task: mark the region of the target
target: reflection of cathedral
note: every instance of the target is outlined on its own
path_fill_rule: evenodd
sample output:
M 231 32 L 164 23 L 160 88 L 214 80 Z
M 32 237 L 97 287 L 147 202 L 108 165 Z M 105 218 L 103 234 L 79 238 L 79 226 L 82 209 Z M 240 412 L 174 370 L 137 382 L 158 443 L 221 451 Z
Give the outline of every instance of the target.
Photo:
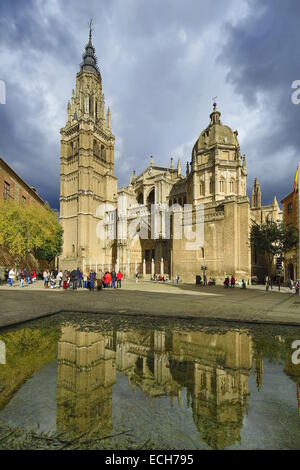
M 248 379 L 251 371 L 252 357 L 252 350 L 251 337 L 245 332 L 229 331 L 223 334 L 209 334 L 202 332 L 179 333 L 174 336 L 172 354 L 172 367 L 175 376 L 179 365 L 179 376 L 185 381 L 184 371 L 187 367 L 191 373 L 188 388 L 190 393 L 194 420 L 200 432 L 202 439 L 210 446 L 216 449 L 231 445 L 239 440 L 244 414 L 248 404 Z
M 115 353 L 112 347 L 113 337 L 108 333 L 104 334 L 78 330 L 71 326 L 64 326 L 58 346 L 58 370 L 57 393 L 57 431 L 78 434 L 86 432 L 99 433 L 105 436 L 110 432 L 112 425 L 112 386 L 115 382 Z
M 244 414 L 247 409 L 248 399 L 248 378 L 251 372 L 252 358 L 252 340 L 246 331 L 228 331 L 224 333 L 212 333 L 205 331 L 172 331 L 132 330 L 116 332 L 97 332 L 82 330 L 77 325 L 63 327 L 58 352 L 57 430 L 77 434 L 89 431 L 107 435 L 112 431 L 112 387 L 116 380 L 116 371 L 128 376 L 133 390 L 136 386 L 148 397 L 151 407 L 153 398 L 169 395 L 172 405 L 175 397 L 180 407 L 184 388 L 187 392 L 188 405 L 192 408 L 194 421 L 203 440 L 213 448 L 222 448 L 233 444 L 239 440 Z

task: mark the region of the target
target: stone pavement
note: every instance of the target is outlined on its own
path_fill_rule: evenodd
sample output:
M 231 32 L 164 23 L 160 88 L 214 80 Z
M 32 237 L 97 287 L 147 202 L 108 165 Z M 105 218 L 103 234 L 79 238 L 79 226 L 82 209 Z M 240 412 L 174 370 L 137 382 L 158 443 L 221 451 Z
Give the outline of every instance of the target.
M 205 288 L 188 285 L 175 286 L 171 284 L 160 284 L 149 282 L 124 281 L 122 289 L 105 289 L 100 292 L 90 292 L 83 289 L 73 292 L 72 290 L 44 289 L 42 283 L 24 288 L 15 287 L 11 288 L 4 286 L 0 287 L 0 328 L 57 313 L 63 312 L 123 314 L 172 317 L 181 318 L 200 318 L 214 320 L 241 322 L 255 322 L 300 325 L 300 297 L 293 294 L 279 293 L 275 291 L 266 292 L 261 289 L 250 288 L 243 290 L 238 288 L 225 290 L 222 286 L 211 288 Z

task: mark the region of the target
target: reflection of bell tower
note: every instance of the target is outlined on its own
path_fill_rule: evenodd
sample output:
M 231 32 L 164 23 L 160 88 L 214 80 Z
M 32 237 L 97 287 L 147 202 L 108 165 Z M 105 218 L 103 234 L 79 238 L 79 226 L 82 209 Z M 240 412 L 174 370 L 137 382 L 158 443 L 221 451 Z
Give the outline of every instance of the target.
M 254 373 L 255 373 L 257 388 L 259 392 L 262 388 L 263 380 L 263 356 L 262 352 L 255 354 L 254 359 Z
M 91 434 L 108 435 L 112 427 L 112 386 L 116 381 L 115 354 L 110 345 L 112 341 L 112 334 L 80 331 L 77 326 L 63 326 L 60 340 L 58 344 L 58 351 L 57 406 L 57 432 L 64 432 L 75 435 L 90 431 Z
M 117 180 L 114 176 L 114 145 L 115 139 L 111 130 L 111 113 L 109 107 L 105 118 L 105 102 L 102 87 L 102 79 L 92 41 L 92 29 L 90 28 L 89 40 L 86 46 L 79 72 L 76 78 L 76 91 L 73 90 L 72 98 L 67 107 L 67 121 L 65 127 L 61 129 L 60 191 L 60 217 L 62 226 L 64 230 L 64 241 L 62 259 L 63 266 L 68 269 L 72 269 L 78 266 L 82 267 L 91 260 L 99 264 L 105 262 L 104 243 L 96 238 L 96 228 L 101 218 L 105 203 L 113 204 L 114 196 L 117 191 Z

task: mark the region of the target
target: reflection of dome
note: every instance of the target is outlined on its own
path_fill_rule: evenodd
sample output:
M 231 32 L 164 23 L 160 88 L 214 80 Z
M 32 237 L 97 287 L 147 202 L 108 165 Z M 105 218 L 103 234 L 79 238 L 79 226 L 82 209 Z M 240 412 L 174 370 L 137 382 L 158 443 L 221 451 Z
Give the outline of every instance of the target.
M 216 103 L 214 103 L 214 109 L 210 116 L 211 121 L 209 125 L 200 135 L 194 146 L 193 151 L 193 155 L 206 152 L 207 150 L 216 145 L 238 149 L 239 145 L 237 137 L 238 134 L 237 131 L 233 131 L 230 127 L 222 124 L 220 119 L 221 113 L 217 109 Z
M 241 440 L 240 434 L 243 423 L 244 407 L 239 403 L 229 403 L 217 407 L 214 403 L 207 404 L 205 401 L 202 405 L 193 399 L 193 418 L 199 432 L 202 440 L 214 450 L 223 450 L 233 445 Z

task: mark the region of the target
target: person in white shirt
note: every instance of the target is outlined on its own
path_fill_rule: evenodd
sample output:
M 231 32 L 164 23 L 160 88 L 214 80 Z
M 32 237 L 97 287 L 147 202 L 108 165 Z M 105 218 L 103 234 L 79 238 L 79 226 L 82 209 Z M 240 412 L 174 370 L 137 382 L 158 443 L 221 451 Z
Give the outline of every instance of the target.
M 58 272 L 56 279 L 59 283 L 59 288 L 63 287 L 62 286 L 62 284 L 63 274 L 61 270 L 60 272 Z
M 15 277 L 15 272 L 12 267 L 9 272 L 8 278 L 9 282 L 9 285 L 12 287 L 13 286 L 13 282 Z

